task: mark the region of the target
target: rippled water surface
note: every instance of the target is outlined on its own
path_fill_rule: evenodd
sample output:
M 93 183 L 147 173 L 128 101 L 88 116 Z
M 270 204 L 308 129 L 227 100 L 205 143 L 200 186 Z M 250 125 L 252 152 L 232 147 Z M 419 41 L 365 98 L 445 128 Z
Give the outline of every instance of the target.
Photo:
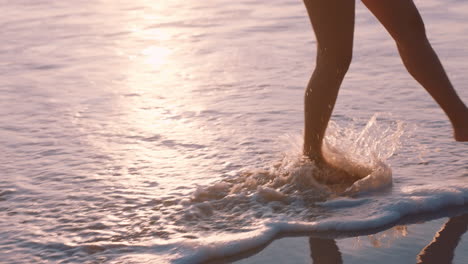
M 304 87 L 314 66 L 315 40 L 302 2 L 294 0 L 254 1 L 243 0 L 169 1 L 121 0 L 45 1 L 1 1 L 0 92 L 0 252 L 5 263 L 71 262 L 156 262 L 193 263 L 210 257 L 210 248 L 222 250 L 242 241 L 258 241 L 284 226 L 301 230 L 360 229 L 389 223 L 404 215 L 468 202 L 468 144 L 453 142 L 449 122 L 432 100 L 404 70 L 392 41 L 361 3 L 357 4 L 354 62 L 345 80 L 336 106 L 328 139 L 334 157 L 345 158 L 351 167 L 360 164 L 373 171 L 393 169 L 393 186 L 388 186 L 389 174 L 379 174 L 378 182 L 386 188 L 352 198 L 335 198 L 325 187 L 309 181 L 310 168 L 298 161 L 303 121 L 302 104 Z M 416 1 L 426 22 L 429 36 L 461 97 L 468 102 L 468 2 L 460 0 Z

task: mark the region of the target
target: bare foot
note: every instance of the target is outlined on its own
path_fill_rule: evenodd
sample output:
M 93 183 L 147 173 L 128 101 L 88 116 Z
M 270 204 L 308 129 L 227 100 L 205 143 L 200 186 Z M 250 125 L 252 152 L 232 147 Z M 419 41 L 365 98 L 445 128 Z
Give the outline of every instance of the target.
M 329 163 L 322 158 L 314 158 L 313 160 L 320 171 L 315 175 L 316 180 L 321 183 L 329 185 L 340 185 L 349 186 L 353 184 L 353 183 L 358 180 L 362 178 L 357 175 L 353 175 L 342 169 L 336 166 Z
M 468 118 L 467 116 L 467 120 L 465 125 L 463 126 L 454 127 L 454 137 L 456 141 L 463 142 L 468 142 Z
M 464 129 L 462 129 L 454 130 L 454 137 L 456 141 L 463 142 L 468 142 L 468 128 Z
M 454 131 L 454 137 L 456 141 L 463 142 L 468 142 L 468 108 L 465 108 L 466 110 L 464 115 L 462 116 L 460 121 L 456 122 L 452 122 Z

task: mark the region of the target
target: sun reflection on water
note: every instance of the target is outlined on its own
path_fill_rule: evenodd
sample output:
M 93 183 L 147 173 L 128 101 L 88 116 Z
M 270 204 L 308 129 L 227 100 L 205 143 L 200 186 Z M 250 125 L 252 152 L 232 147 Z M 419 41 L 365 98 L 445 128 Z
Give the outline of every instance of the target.
M 149 46 L 141 51 L 141 54 L 145 56 L 145 60 L 144 61 L 148 64 L 150 64 L 154 68 L 158 68 L 167 63 L 167 59 L 171 53 L 171 50 L 167 48 L 158 46 Z

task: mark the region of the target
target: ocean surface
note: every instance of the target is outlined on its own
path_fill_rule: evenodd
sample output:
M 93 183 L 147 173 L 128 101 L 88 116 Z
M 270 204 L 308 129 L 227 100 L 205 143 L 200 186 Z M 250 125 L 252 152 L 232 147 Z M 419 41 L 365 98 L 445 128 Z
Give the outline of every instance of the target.
M 353 63 L 343 84 L 327 134 L 326 155 L 338 165 L 366 176 L 341 195 L 314 181 L 312 175 L 318 173 L 313 164 L 301 161 L 304 89 L 315 63 L 315 40 L 303 3 L 297 0 L 206 0 L 202 1 L 92 0 L 69 1 L 33 0 L 0 0 L 0 40 L 0 254 L 2 263 L 199 263 L 219 256 L 232 254 L 261 245 L 282 232 L 361 231 L 393 224 L 405 217 L 468 204 L 468 144 L 454 142 L 449 121 L 430 97 L 404 69 L 393 41 L 361 2 L 357 2 L 355 41 Z M 468 103 L 468 2 L 463 0 L 420 0 L 416 2 L 425 20 L 428 34 L 460 96 Z

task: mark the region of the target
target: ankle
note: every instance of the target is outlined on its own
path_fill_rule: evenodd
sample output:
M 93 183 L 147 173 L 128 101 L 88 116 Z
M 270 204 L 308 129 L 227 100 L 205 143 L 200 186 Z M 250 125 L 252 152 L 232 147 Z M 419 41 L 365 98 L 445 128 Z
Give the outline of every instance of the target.
M 455 111 L 453 111 L 449 118 L 455 130 L 458 129 L 468 129 L 468 108 L 464 105 L 463 104 L 460 108 Z

